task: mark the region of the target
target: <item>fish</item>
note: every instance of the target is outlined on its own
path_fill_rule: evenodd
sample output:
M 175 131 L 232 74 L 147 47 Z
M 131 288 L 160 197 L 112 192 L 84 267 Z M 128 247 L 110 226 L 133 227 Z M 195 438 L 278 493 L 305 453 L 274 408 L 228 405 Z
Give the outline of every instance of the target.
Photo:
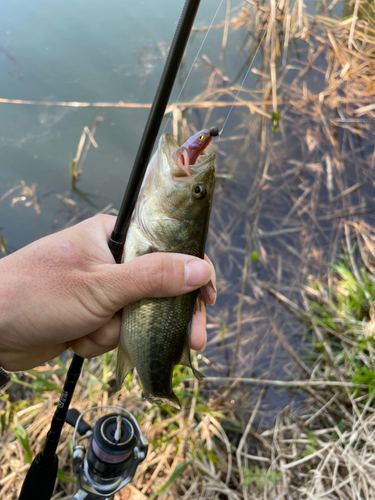
M 139 256 L 153 252 L 174 252 L 192 255 L 203 259 L 215 183 L 215 154 L 208 155 L 202 154 L 213 137 L 206 128 L 191 137 L 180 147 L 170 134 L 162 134 L 157 149 L 148 166 L 132 216 L 125 242 L 122 258 L 122 262 L 127 262 Z M 116 374 L 118 391 L 129 372 L 135 367 L 142 385 L 142 397 L 153 404 L 166 403 L 180 409 L 180 403 L 172 387 L 173 368 L 177 365 L 189 366 L 199 381 L 204 376 L 192 366 L 190 355 L 190 332 L 192 316 L 196 306 L 199 290 L 186 294 L 174 297 L 160 298 L 147 298 L 131 303 L 123 308 L 121 335 L 118 350 Z

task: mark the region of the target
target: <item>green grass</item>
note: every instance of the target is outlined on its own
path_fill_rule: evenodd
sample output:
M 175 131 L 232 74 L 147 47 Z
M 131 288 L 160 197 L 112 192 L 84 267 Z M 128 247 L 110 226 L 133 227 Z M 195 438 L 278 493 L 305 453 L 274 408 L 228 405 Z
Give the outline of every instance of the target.
M 375 277 L 370 270 L 363 266 L 356 277 L 350 266 L 349 258 L 344 258 L 340 264 L 330 266 L 331 272 L 331 286 L 326 282 L 316 280 L 310 284 L 311 288 L 316 293 L 308 301 L 308 317 L 312 325 L 312 330 L 317 329 L 324 338 L 324 343 L 320 337 L 319 342 L 314 342 L 316 354 L 322 353 L 327 360 L 333 354 L 332 364 L 344 378 L 358 384 L 366 384 L 370 393 L 375 387 L 375 364 L 373 354 L 373 340 L 372 323 L 375 319 L 373 305 L 375 301 Z M 353 391 L 358 394 L 358 387 Z M 326 348 L 328 342 L 330 353 Z
M 245 468 L 243 470 L 245 478 L 242 484 L 245 485 L 249 485 L 254 484 L 257 490 L 261 491 L 265 485 L 267 487 L 271 483 L 275 484 L 282 478 L 282 473 L 278 471 L 268 471 L 256 465 L 252 470 Z

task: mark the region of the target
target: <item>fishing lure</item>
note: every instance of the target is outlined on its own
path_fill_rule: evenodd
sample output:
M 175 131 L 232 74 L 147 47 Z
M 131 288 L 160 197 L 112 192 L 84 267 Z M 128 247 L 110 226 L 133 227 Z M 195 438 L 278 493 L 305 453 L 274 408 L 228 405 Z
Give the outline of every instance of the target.
M 189 167 L 190 165 L 194 165 L 199 155 L 207 148 L 213 137 L 220 135 L 218 127 L 212 127 L 210 130 L 204 129 L 198 132 L 187 140 L 172 156 L 173 159 L 181 170 L 188 176 L 190 176 Z

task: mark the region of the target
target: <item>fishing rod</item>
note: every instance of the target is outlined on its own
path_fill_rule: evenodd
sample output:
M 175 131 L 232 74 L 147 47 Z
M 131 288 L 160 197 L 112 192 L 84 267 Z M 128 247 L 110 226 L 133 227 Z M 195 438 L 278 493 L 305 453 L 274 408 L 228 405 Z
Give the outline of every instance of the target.
M 132 171 L 115 225 L 109 241 L 109 247 L 116 262 L 119 262 L 130 220 L 139 192 L 160 127 L 191 30 L 201 0 L 186 0 L 179 19 L 160 81 L 154 99 L 135 160 Z M 84 359 L 75 354 L 70 365 L 59 401 L 45 442 L 42 451 L 38 453 L 32 462 L 23 484 L 20 495 L 18 500 L 50 500 L 55 484 L 58 468 L 58 458 L 56 452 L 62 430 L 76 385 L 80 375 Z

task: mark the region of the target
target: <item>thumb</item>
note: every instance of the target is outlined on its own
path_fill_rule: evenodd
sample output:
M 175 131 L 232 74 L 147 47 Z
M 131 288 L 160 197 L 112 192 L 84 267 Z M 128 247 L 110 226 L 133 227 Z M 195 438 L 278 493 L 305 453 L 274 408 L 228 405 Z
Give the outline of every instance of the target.
M 208 283 L 213 273 L 213 268 L 208 262 L 190 255 L 171 253 L 162 253 L 158 252 L 141 256 L 122 264 L 110 265 L 105 265 L 106 278 L 103 291 L 109 295 L 114 303 L 118 304 L 118 309 L 127 304 L 143 298 L 160 297 L 170 297 L 184 294 L 201 287 Z

